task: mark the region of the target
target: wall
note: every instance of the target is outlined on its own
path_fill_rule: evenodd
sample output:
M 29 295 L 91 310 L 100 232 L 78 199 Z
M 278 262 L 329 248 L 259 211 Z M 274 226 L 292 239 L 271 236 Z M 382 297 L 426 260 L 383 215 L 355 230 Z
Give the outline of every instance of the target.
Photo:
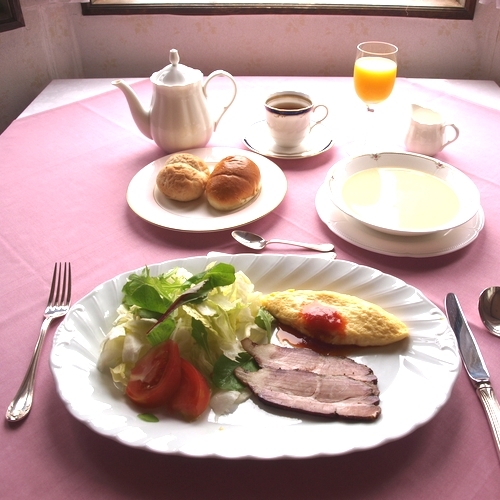
M 400 48 L 398 75 L 409 77 L 494 80 L 500 85 L 500 12 L 493 4 L 477 6 L 474 20 L 445 20 L 341 16 L 285 15 L 198 17 L 188 16 L 82 16 L 79 4 L 54 3 L 49 0 L 21 0 L 26 27 L 0 34 L 0 133 L 5 129 L 52 79 L 90 77 L 130 77 L 147 76 L 166 65 L 170 48 L 178 48 L 183 63 L 209 73 L 215 69 L 224 69 L 236 75 L 314 75 L 345 76 L 351 74 L 356 44 L 363 40 L 382 39 L 396 44 Z
M 49 4 L 49 0 L 20 0 L 26 27 L 0 33 L 0 133 L 4 130 L 44 88 L 53 78 L 71 78 L 83 76 L 83 72 L 76 38 L 73 35 L 73 30 L 68 18 L 68 12 L 80 9 L 79 5 L 64 6 L 55 4 Z

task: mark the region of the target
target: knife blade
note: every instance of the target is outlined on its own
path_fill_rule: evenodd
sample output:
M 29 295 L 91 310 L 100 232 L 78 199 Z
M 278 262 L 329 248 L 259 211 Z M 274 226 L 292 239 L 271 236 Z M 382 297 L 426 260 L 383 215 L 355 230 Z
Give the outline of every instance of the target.
M 499 459 L 500 459 L 500 406 L 496 398 L 490 382 L 490 377 L 483 358 L 474 336 L 468 324 L 457 297 L 454 293 L 447 293 L 445 300 L 445 307 L 449 322 L 452 329 L 456 336 L 462 360 L 470 380 L 476 391 L 486 414 L 495 443 Z

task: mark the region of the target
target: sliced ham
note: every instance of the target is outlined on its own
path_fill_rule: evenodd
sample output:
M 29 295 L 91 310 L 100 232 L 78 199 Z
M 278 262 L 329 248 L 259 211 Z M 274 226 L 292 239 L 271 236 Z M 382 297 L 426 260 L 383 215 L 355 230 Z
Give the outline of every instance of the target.
M 329 417 L 340 417 L 358 420 L 375 420 L 380 413 L 378 390 L 375 384 L 360 381 L 344 376 L 326 376 L 304 371 L 262 368 L 254 372 L 248 372 L 239 367 L 234 372 L 239 380 L 248 385 L 257 397 L 267 403 L 279 407 Z
M 239 380 L 248 386 L 259 399 L 273 406 L 290 409 L 331 418 L 338 417 L 349 419 L 370 421 L 374 420 L 380 415 L 379 394 L 376 377 L 370 368 L 349 358 L 322 355 L 309 349 L 298 349 L 282 347 L 271 344 L 259 345 L 245 338 L 242 342 L 244 349 L 252 355 L 260 367 L 259 371 L 249 372 L 237 367 L 234 373 Z
M 252 355 L 260 367 L 264 367 L 278 369 L 299 370 L 311 372 L 322 375 L 344 375 L 360 381 L 377 383 L 377 378 L 373 372 L 368 366 L 356 362 L 349 358 L 341 356 L 330 356 L 322 355 L 310 349 L 300 348 L 301 349 L 283 347 L 271 344 L 255 344 L 249 338 L 242 340 L 242 346 L 248 353 Z

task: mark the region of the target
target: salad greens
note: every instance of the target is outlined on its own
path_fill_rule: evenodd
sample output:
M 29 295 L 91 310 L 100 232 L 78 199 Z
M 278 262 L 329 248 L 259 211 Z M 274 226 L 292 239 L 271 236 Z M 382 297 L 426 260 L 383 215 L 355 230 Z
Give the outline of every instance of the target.
M 250 354 L 244 351 L 237 355 L 235 359 L 231 359 L 222 354 L 214 365 L 212 382 L 218 388 L 229 391 L 242 391 L 245 385 L 238 380 L 234 373 L 234 369 L 239 366 L 248 371 L 257 371 L 259 366 Z M 261 308 L 255 319 L 255 323 L 269 334 L 269 339 L 276 326 L 277 322 L 275 318 L 266 310 Z
M 214 385 L 219 388 L 225 390 L 230 390 L 241 391 L 245 386 L 238 380 L 234 374 L 234 368 L 241 367 L 247 371 L 258 371 L 258 365 L 250 354 L 246 352 L 240 352 L 234 360 L 222 355 L 218 359 L 214 365 L 213 380 Z
M 174 309 L 184 304 L 205 299 L 210 291 L 217 287 L 233 284 L 235 280 L 235 271 L 233 266 L 224 263 L 220 263 L 179 283 L 170 281 L 174 270 L 156 278 L 151 277 L 147 266 L 141 275 L 134 274 L 130 276 L 128 281 L 123 289 L 124 295 L 123 303 L 138 306 L 140 315 L 144 317 L 157 318 L 157 323 L 151 326 L 147 334 L 148 341 L 154 346 L 170 338 L 176 326 L 176 322 L 170 315 Z
M 140 316 L 145 317 L 154 317 L 159 318 L 172 304 L 178 296 L 196 284 L 203 284 L 191 300 L 203 299 L 213 288 L 232 284 L 235 280 L 235 270 L 233 266 L 225 263 L 218 263 L 209 269 L 185 279 L 181 279 L 187 275 L 176 268 L 158 277 L 151 277 L 148 266 L 143 270 L 142 274 L 131 274 L 123 288 L 124 297 L 123 303 L 130 306 L 134 305 L 140 308 Z
M 142 414 L 138 414 L 138 418 L 146 422 L 156 423 L 159 422 L 159 418 L 154 415 L 155 414 L 147 413 L 140 413 Z
M 118 316 L 103 342 L 97 367 L 102 371 L 110 371 L 116 385 L 124 389 L 128 382 L 131 370 L 139 358 L 156 344 L 168 339 L 174 340 L 179 346 L 181 356 L 190 362 L 210 380 L 216 388 L 226 391 L 244 391 L 243 386 L 233 374 L 235 366 L 242 366 L 246 369 L 257 369 L 253 359 L 243 350 L 240 341 L 247 337 L 257 343 L 268 343 L 273 329 L 273 317 L 260 306 L 261 293 L 254 290 L 254 286 L 246 275 L 229 264 L 219 263 L 210 265 L 202 272 L 194 275 L 183 268 L 174 268 L 159 276 L 152 276 L 147 266 L 140 274 L 131 274 L 123 288 L 123 302 L 118 309 Z

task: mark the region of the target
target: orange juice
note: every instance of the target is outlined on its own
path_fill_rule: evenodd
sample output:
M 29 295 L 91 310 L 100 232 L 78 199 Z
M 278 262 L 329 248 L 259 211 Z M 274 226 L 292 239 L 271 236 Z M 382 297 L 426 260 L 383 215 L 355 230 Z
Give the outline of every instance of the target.
M 362 101 L 368 104 L 375 104 L 383 101 L 388 98 L 393 89 L 396 77 L 397 69 L 397 65 L 395 61 L 384 57 L 370 56 L 357 58 L 354 68 L 354 81 L 355 91 Z

